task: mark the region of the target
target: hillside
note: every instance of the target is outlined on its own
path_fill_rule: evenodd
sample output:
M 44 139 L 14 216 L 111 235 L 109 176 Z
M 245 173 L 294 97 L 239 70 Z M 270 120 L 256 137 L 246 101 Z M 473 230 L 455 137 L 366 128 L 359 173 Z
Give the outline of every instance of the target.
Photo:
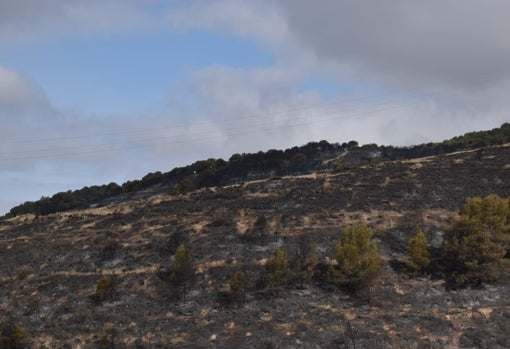
M 503 145 L 425 157 L 383 161 L 339 162 L 328 164 L 328 171 L 244 181 L 233 185 L 170 192 L 110 204 L 100 207 L 45 215 L 21 214 L 0 221 L 0 312 L 26 330 L 30 348 L 371 348 L 510 348 L 510 268 L 505 264 L 499 282 L 473 288 L 449 289 L 442 274 L 411 278 L 401 270 L 407 243 L 416 225 L 424 231 L 432 251 L 438 251 L 442 244 L 445 227 L 450 224 L 466 197 L 494 194 L 507 197 L 510 192 L 510 145 Z M 320 268 L 334 258 L 334 245 L 347 225 L 355 221 L 365 221 L 373 230 L 382 262 L 382 274 L 365 297 L 355 297 L 321 281 Z M 314 278 L 302 288 L 285 284 L 275 296 L 263 284 L 264 264 L 276 246 L 290 252 L 304 235 L 317 245 L 319 264 Z M 184 298 L 175 298 L 168 276 L 177 247 L 182 242 L 194 257 L 197 273 Z M 234 274 L 243 269 L 247 282 L 246 300 L 238 306 L 227 303 L 228 286 Z M 103 276 L 110 277 L 114 284 L 105 302 L 97 302 L 97 285 Z
M 28 213 L 43 215 L 93 206 L 100 206 L 114 202 L 127 201 L 137 198 L 148 197 L 155 194 L 172 192 L 177 193 L 185 193 L 201 188 L 237 184 L 252 180 L 285 175 L 298 175 L 369 162 L 400 159 L 413 159 L 429 156 L 449 154 L 453 152 L 510 143 L 510 124 L 507 123 L 496 129 L 469 133 L 443 142 L 422 144 L 409 147 L 380 146 L 373 144 L 358 146 L 356 140 L 341 144 L 337 143 L 331 144 L 326 141 L 312 142 L 302 146 L 281 150 L 272 150 L 250 154 L 233 154 L 228 161 L 221 159 L 201 160 L 184 167 L 179 167 L 165 173 L 159 172 L 149 173 L 140 180 L 129 181 L 120 185 L 112 183 L 87 187 L 78 190 L 57 193 L 50 197 L 44 197 L 34 202 L 30 201 L 12 208 L 6 216 L 11 217 Z

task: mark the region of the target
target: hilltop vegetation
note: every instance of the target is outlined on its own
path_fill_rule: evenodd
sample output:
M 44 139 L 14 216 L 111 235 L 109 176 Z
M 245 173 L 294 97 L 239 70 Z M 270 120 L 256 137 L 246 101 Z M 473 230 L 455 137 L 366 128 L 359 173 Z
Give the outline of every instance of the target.
M 128 181 L 121 185 L 114 183 L 106 185 L 86 187 L 78 190 L 57 193 L 50 197 L 43 197 L 39 200 L 26 202 L 11 209 L 6 218 L 29 213 L 41 215 L 87 207 L 113 197 L 121 195 L 129 196 L 146 189 L 157 187 L 160 191 L 187 192 L 200 188 L 240 183 L 253 179 L 258 179 L 291 174 L 302 174 L 339 167 L 355 163 L 377 160 L 409 159 L 435 155 L 446 154 L 457 151 L 504 144 L 510 142 L 510 124 L 506 123 L 500 127 L 489 131 L 473 132 L 438 143 L 430 143 L 407 147 L 379 146 L 375 144 L 364 145 L 360 147 L 356 141 L 341 144 L 337 143 L 331 144 L 326 141 L 312 142 L 300 147 L 289 148 L 284 151 L 272 149 L 266 152 L 235 154 L 227 161 L 220 159 L 201 160 L 184 167 L 179 167 L 165 173 L 159 172 L 149 173 L 140 180 Z

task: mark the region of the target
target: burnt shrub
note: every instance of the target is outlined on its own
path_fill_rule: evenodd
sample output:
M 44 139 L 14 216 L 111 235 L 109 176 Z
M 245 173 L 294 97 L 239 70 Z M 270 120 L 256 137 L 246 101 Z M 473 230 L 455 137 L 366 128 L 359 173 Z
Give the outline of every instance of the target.
M 29 337 L 27 332 L 24 327 L 20 324 L 18 324 L 11 319 L 6 319 L 0 326 L 0 348 L 5 349 L 23 349 L 27 347 L 29 341 Z
M 92 301 L 96 303 L 101 303 L 105 301 L 113 298 L 114 290 L 114 276 L 104 276 L 96 283 L 96 289 L 95 293 L 91 297 Z
M 183 227 L 179 227 L 173 232 L 172 232 L 168 239 L 164 244 L 161 250 L 162 255 L 168 254 L 172 255 L 176 253 L 178 247 L 183 244 L 186 244 L 189 240 L 191 232 Z
M 269 221 L 265 215 L 259 215 L 251 228 L 247 230 L 243 237 L 247 242 L 265 244 L 270 236 L 269 231 Z
M 244 302 L 246 297 L 246 277 L 244 271 L 237 271 L 234 275 L 229 285 L 231 296 L 232 301 L 238 304 L 238 305 Z

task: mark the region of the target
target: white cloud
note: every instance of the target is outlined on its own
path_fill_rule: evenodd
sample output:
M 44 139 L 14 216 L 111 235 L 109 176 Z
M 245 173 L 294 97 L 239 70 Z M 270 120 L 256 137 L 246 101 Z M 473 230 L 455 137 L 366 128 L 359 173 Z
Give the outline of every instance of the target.
M 17 117 L 28 112 L 37 110 L 42 111 L 45 109 L 51 109 L 48 101 L 42 89 L 29 79 L 16 72 L 0 66 L 0 118 L 6 118 L 10 114 Z
M 31 146 L 22 141 L 31 139 L 52 136 L 56 122 L 60 117 L 59 113 L 53 108 L 42 88 L 38 86 L 35 82 L 19 73 L 0 66 L 0 120 L 1 124 L 0 131 L 0 171 L 4 171 L 7 169 L 27 168 L 31 165 L 25 161 L 13 163 L 8 160 L 17 158 L 21 155 L 20 152 L 27 150 Z
M 367 92 L 373 86 L 390 94 L 399 93 L 403 96 L 397 103 L 397 107 L 369 117 L 371 107 L 362 103 L 352 107 L 358 112 L 347 121 L 340 118 L 324 127 L 310 126 L 307 140 L 331 134 L 331 128 L 350 129 L 353 138 L 378 142 L 404 144 L 433 139 L 438 140 L 472 130 L 496 127 L 507 119 L 504 111 L 510 109 L 510 103 L 506 97 L 510 92 L 510 38 L 506 33 L 510 32 L 510 22 L 506 19 L 510 4 L 505 0 L 490 0 L 483 3 L 473 0 L 463 2 L 436 0 L 418 3 L 401 0 L 385 3 L 370 0 L 352 1 L 325 0 L 319 3 L 302 0 L 266 1 L 189 1 L 187 6 L 169 15 L 172 24 L 182 29 L 200 28 L 228 34 L 248 36 L 271 48 L 276 55 L 275 66 L 263 70 L 239 71 L 216 67 L 202 72 L 203 82 L 194 85 L 204 103 L 208 103 L 208 110 L 225 115 L 235 115 L 244 110 L 260 112 L 262 120 L 272 118 L 269 110 L 291 108 L 300 97 L 296 87 L 310 74 L 321 74 L 341 82 L 355 82 L 360 86 L 367 85 Z M 308 113 L 310 119 L 320 114 L 325 101 L 319 97 L 315 100 L 316 114 Z M 264 74 L 272 73 L 272 79 L 263 80 Z M 399 132 L 383 132 L 399 128 Z M 294 80 L 284 78 L 287 73 Z M 207 80 L 206 75 L 215 76 Z M 401 127 L 387 127 L 396 124 Z
M 452 86 L 456 88 L 472 88 L 484 84 L 492 84 L 510 77 L 510 38 L 507 34 L 510 30 L 510 23 L 507 16 L 510 10 L 510 2 L 503 0 L 490 0 L 482 2 L 474 0 L 460 1 L 439 1 L 411 2 L 403 0 L 384 2 L 368 0 L 354 1 L 344 1 L 324 0 L 318 4 L 303 0 L 284 0 L 284 4 L 290 29 L 300 41 L 303 46 L 313 50 L 319 59 L 349 66 L 366 79 L 379 79 L 383 82 L 390 82 L 402 86 L 431 84 Z
M 154 20 L 155 14 L 149 14 L 145 8 L 161 2 L 153 0 L 90 0 L 86 1 L 80 0 L 18 0 L 14 1 L 0 1 L 0 50 L 8 47 L 57 38 L 81 35 L 87 36 L 93 34 L 111 34 L 127 32 L 141 29 L 156 25 Z
M 281 135 L 293 135 L 283 126 L 294 119 L 294 115 L 289 110 L 302 110 L 321 100 L 316 93 L 308 93 L 296 94 L 295 87 L 303 78 L 302 73 L 297 67 L 289 67 L 274 66 L 266 68 L 250 69 L 237 69 L 216 65 L 195 72 L 189 79 L 176 88 L 187 98 L 178 99 L 179 95 L 173 96 L 172 105 L 180 105 L 179 112 L 185 115 L 195 115 L 195 121 L 207 117 L 210 129 L 217 133 L 216 142 L 223 147 L 220 151 L 226 156 L 239 151 L 254 151 L 270 147 L 281 146 L 283 140 L 287 144 L 293 140 Z M 275 133 L 264 137 L 270 127 L 276 127 Z M 219 137 L 218 132 L 224 137 Z
M 270 47 L 277 54 L 276 59 L 278 63 L 290 64 L 294 61 L 309 61 L 303 73 L 319 73 L 341 80 L 354 80 L 361 84 L 378 85 L 383 89 L 412 93 L 435 94 L 438 103 L 447 99 L 460 105 L 486 89 L 496 90 L 501 86 L 505 86 L 510 76 L 510 24 L 506 14 L 510 12 L 510 3 L 504 0 L 491 0 L 481 3 L 475 0 L 460 1 L 442 1 L 436 0 L 418 3 L 401 0 L 385 3 L 371 0 L 351 1 L 324 0 L 319 3 L 303 0 L 261 1 L 246 0 L 240 1 L 220 0 L 216 1 L 188 1 L 185 6 L 170 13 L 169 17 L 172 24 L 182 29 L 202 28 L 232 35 L 241 35 L 251 37 Z
M 203 1 L 200 0 L 196 1 L 189 1 L 186 5 L 172 9 L 169 13 L 168 17 L 170 24 L 181 30 L 186 30 L 198 28 L 215 31 L 228 35 L 236 35 L 240 36 L 253 37 L 265 44 L 270 45 L 275 49 L 288 39 L 288 31 L 286 23 L 279 8 L 271 1 L 261 0 L 256 2 L 248 0 L 243 0 Z

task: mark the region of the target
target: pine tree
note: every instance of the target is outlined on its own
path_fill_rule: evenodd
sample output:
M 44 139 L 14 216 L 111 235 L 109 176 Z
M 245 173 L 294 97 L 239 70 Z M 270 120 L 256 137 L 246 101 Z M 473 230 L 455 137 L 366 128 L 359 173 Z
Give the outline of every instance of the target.
M 484 198 L 476 197 L 466 199 L 465 203 L 461 208 L 459 212 L 460 215 L 481 223 L 492 233 L 499 234 L 504 234 L 510 231 L 510 199 L 503 199 L 497 195 L 492 194 Z
M 245 301 L 245 297 L 246 292 L 245 287 L 246 289 L 245 280 L 245 276 L 244 272 L 240 271 L 237 271 L 234 275 L 229 285 L 231 293 L 232 300 L 238 303 L 239 304 Z
M 430 253 L 427 248 L 427 242 L 426 238 L 424 234 L 421 230 L 418 230 L 417 234 L 409 240 L 408 245 L 408 249 L 407 253 L 408 259 L 406 263 L 409 269 L 414 273 L 418 273 L 423 271 L 427 267 L 430 262 Z
M 266 263 L 266 268 L 268 277 L 268 281 L 271 288 L 276 292 L 279 288 L 287 275 L 289 271 L 287 259 L 287 255 L 284 250 L 280 248 L 276 248 L 273 252 L 271 257 Z
M 193 279 L 195 273 L 192 254 L 186 249 L 184 244 L 181 244 L 177 249 L 172 263 L 170 280 L 174 286 L 181 289 L 183 301 L 185 301 L 185 296 L 190 286 Z
M 360 291 L 372 283 L 380 272 L 380 262 L 375 242 L 372 238 L 373 233 L 370 228 L 363 224 L 358 223 L 350 226 L 345 230 L 335 249 L 337 265 L 333 269 L 333 275 L 340 286 L 348 290 L 356 292 Z
M 508 250 L 509 216 L 509 205 L 507 199 L 502 199 L 494 194 L 483 198 L 468 198 L 460 211 L 460 216 L 446 233 L 444 238 L 445 262 L 453 280 L 460 285 L 477 284 L 496 281 L 500 274 L 500 263 Z
M 111 276 L 103 276 L 98 282 L 96 286 L 96 290 L 95 295 L 97 301 L 102 302 L 109 298 L 111 298 L 113 294 L 113 290 L 114 286 L 113 277 Z
M 501 260 L 505 254 L 504 246 L 499 243 L 485 226 L 478 221 L 467 217 L 460 217 L 454 224 L 445 234 L 445 258 L 453 280 L 460 285 L 477 284 L 496 281 L 499 277 L 499 265 Z

